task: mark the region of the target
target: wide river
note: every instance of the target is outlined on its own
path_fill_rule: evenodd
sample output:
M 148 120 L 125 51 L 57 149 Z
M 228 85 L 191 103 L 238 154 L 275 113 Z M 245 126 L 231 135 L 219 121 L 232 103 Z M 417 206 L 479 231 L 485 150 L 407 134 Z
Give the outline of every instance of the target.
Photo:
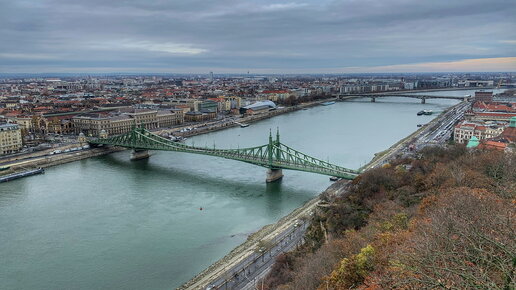
M 47 169 L 45 174 L 0 184 L 0 289 L 170 289 L 180 285 L 244 241 L 249 234 L 268 224 L 273 223 L 328 187 L 330 182 L 327 176 L 284 170 L 284 180 L 271 184 L 265 184 L 265 169 L 240 162 L 205 156 L 172 152 L 154 152 L 150 159 L 133 162 L 129 161 L 129 151 L 75 162 Z M 428 100 L 424 105 L 415 99 L 394 97 L 378 99 L 375 104 L 364 98 L 290 113 L 256 123 L 246 128 L 233 128 L 188 139 L 189 144 L 234 148 L 261 145 L 267 143 L 269 130 L 279 128 L 283 143 L 308 154 L 350 168 L 357 168 L 372 159 L 375 153 L 384 150 L 417 129 L 416 125 L 430 121 L 434 116 L 415 116 L 419 110 L 428 109 L 439 112 L 458 102 L 451 100 Z M 474 92 L 460 91 L 453 93 L 461 96 Z

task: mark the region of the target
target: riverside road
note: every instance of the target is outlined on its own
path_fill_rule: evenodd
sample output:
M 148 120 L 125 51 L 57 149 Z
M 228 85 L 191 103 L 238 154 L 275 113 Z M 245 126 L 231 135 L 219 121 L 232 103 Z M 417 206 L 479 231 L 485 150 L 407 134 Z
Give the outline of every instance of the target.
M 256 283 L 263 272 L 267 271 L 274 262 L 276 257 L 281 253 L 287 252 L 299 245 L 303 244 L 303 237 L 308 225 L 305 221 L 301 221 L 287 228 L 287 230 L 281 233 L 269 242 L 274 246 L 260 249 L 249 256 L 240 263 L 230 269 L 221 277 L 208 286 L 207 289 L 243 289 Z

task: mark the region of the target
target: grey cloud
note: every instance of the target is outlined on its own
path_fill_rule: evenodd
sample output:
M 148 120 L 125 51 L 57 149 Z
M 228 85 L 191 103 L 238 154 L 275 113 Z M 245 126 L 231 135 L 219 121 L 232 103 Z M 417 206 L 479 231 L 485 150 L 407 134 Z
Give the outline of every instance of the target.
M 215 71 L 229 69 L 300 69 L 319 69 L 352 66 L 375 66 L 436 61 L 449 61 L 470 58 L 515 56 L 514 45 L 501 41 L 516 38 L 515 7 L 512 1 L 499 0 L 487 1 L 474 0 L 466 1 L 351 0 L 331 1 L 266 1 L 234 0 L 204 1 L 198 0 L 164 1 L 135 0 L 119 1 L 89 0 L 85 1 L 54 0 L 11 2 L 0 0 L 0 38 L 6 41 L 0 42 L 0 70 L 16 68 L 16 64 L 26 70 L 33 63 L 35 69 L 93 67 L 163 69 L 169 67 L 177 70 L 208 67 Z

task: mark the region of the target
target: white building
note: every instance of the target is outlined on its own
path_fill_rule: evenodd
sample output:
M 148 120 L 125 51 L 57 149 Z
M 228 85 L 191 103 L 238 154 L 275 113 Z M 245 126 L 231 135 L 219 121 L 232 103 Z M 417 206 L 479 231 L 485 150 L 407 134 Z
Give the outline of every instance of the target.
M 454 138 L 455 142 L 463 144 L 467 142 L 474 136 L 480 140 L 492 138 L 499 136 L 503 131 L 506 126 L 499 123 L 493 123 L 473 122 L 463 121 L 455 126 L 454 133 Z

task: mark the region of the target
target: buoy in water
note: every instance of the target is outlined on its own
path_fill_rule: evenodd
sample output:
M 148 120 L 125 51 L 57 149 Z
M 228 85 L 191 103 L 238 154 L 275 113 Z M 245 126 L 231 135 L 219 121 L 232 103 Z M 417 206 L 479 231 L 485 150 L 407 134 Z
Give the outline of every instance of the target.
M 201 206 L 200 208 L 201 212 L 203 209 Z

